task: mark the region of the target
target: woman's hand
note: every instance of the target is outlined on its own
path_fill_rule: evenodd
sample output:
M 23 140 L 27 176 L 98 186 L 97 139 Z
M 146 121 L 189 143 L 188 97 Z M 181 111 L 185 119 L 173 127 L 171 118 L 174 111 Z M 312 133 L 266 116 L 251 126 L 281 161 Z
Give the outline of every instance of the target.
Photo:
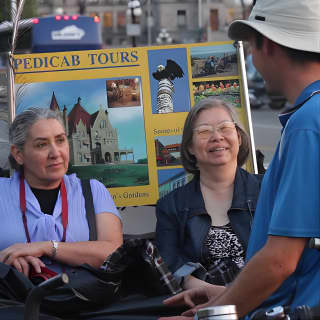
M 45 267 L 45 264 L 38 258 L 31 256 L 27 256 L 23 257 L 20 257 L 14 260 L 11 265 L 16 268 L 19 272 L 21 272 L 27 277 L 29 277 L 29 273 L 32 267 L 34 268 L 37 273 L 40 273 L 41 271 L 41 267 Z
M 8 247 L 0 252 L 0 262 L 10 265 L 13 265 L 13 262 L 17 259 L 22 257 L 31 256 L 37 258 L 41 257 L 49 252 L 50 252 L 52 246 L 50 240 L 45 242 L 22 243 L 17 243 Z

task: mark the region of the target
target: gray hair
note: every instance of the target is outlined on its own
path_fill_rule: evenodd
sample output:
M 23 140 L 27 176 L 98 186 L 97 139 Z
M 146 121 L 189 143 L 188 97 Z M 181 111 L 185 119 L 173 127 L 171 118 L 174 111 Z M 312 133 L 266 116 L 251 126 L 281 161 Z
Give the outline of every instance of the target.
M 237 131 L 241 138 L 241 143 L 238 154 L 237 159 L 238 166 L 242 166 L 246 161 L 248 157 L 250 148 L 250 142 L 249 137 L 242 127 L 235 112 L 234 111 L 232 106 L 226 102 L 220 99 L 214 98 L 206 98 L 201 100 L 193 107 L 191 109 L 186 119 L 184 126 L 182 139 L 180 152 L 181 156 L 181 161 L 184 168 L 187 172 L 194 174 L 200 174 L 199 169 L 197 166 L 197 160 L 194 155 L 189 152 L 189 148 L 192 143 L 194 124 L 197 119 L 199 115 L 203 110 L 207 110 L 213 108 L 223 108 L 230 115 L 231 119 L 235 122 Z
M 29 132 L 30 128 L 38 121 L 44 119 L 55 119 L 65 128 L 63 120 L 60 113 L 47 108 L 36 108 L 32 107 L 17 115 L 12 123 L 9 128 L 9 141 L 10 145 L 14 145 L 21 151 L 23 151 Z M 23 173 L 23 166 L 19 165 L 13 156 L 10 153 L 9 157 L 9 161 L 11 168 L 16 170 Z

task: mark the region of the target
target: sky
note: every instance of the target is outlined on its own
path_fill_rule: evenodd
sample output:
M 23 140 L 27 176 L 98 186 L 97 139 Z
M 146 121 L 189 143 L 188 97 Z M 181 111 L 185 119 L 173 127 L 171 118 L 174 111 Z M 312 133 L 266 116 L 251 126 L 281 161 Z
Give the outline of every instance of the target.
M 160 141 L 163 145 L 167 145 L 181 143 L 182 139 L 182 135 L 173 135 L 171 136 L 163 136 L 155 137 L 155 139 L 159 139 Z
M 172 177 L 180 173 L 184 172 L 184 169 L 182 168 L 177 168 L 173 169 L 168 169 L 158 170 L 158 184 L 160 185 L 165 182 L 169 180 Z
M 236 48 L 232 45 L 234 44 L 225 44 L 225 45 L 205 46 L 194 47 L 190 48 L 190 52 L 191 56 L 201 55 L 206 54 L 212 55 L 215 53 L 228 53 L 234 51 L 232 52 L 236 53 Z
M 106 79 L 92 79 L 88 80 L 81 80 L 52 82 L 30 83 L 17 90 L 17 114 L 30 107 L 49 107 L 53 92 L 54 92 L 60 108 L 63 109 L 65 104 L 68 113 L 72 110 L 73 106 L 77 103 L 78 97 L 81 97 L 81 104 L 90 115 L 99 110 L 99 107 L 107 109 L 106 88 Z M 125 108 L 112 108 L 108 109 L 109 115 L 109 119 L 113 127 L 117 128 L 119 141 L 119 148 L 124 149 L 133 148 L 135 160 L 142 159 L 147 157 L 145 138 L 143 108 L 141 107 L 127 107 Z M 16 84 L 16 89 L 20 86 Z

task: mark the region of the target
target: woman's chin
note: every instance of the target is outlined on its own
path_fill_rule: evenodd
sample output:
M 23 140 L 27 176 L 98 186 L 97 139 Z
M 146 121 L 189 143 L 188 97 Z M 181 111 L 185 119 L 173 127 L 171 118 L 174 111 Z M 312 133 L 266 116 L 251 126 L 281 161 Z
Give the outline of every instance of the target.
M 55 172 L 50 172 L 47 176 L 49 184 L 50 183 L 60 183 L 64 176 L 66 172 L 66 170 L 58 170 Z
M 226 165 L 230 163 L 231 163 L 231 161 L 230 157 L 226 157 L 225 155 L 220 155 L 222 156 L 216 156 L 210 159 L 210 163 L 213 165 Z
M 205 168 L 210 170 L 211 169 L 217 167 L 215 168 L 227 166 L 229 162 L 227 161 L 221 160 L 217 160 L 215 161 L 208 161 L 206 164 L 200 165 L 199 166 L 201 172 L 201 169 L 205 169 Z

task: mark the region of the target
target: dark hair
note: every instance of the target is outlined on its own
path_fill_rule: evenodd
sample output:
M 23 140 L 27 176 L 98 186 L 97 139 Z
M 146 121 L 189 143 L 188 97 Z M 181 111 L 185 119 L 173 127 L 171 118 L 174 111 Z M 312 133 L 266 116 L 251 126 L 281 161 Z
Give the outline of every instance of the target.
M 65 128 L 61 115 L 57 112 L 47 108 L 30 108 L 19 114 L 18 114 L 12 123 L 9 128 L 9 141 L 10 145 L 14 145 L 21 151 L 22 151 L 26 142 L 30 128 L 39 120 L 44 119 L 55 119 Z M 9 157 L 9 161 L 11 168 L 23 173 L 23 166 L 19 165 L 13 156 L 10 153 Z
M 199 174 L 199 169 L 197 166 L 197 161 L 194 155 L 191 154 L 188 149 L 191 146 L 193 134 L 194 124 L 197 119 L 199 115 L 203 110 L 207 110 L 213 108 L 222 108 L 227 111 L 231 118 L 236 124 L 237 131 L 240 135 L 241 139 L 241 143 L 238 154 L 237 159 L 237 163 L 240 167 L 245 163 L 248 157 L 250 148 L 250 143 L 249 138 L 247 134 L 241 126 L 233 109 L 229 104 L 222 100 L 215 98 L 206 98 L 201 100 L 193 107 L 191 109 L 186 119 L 184 126 L 180 152 L 182 164 L 185 170 L 190 173 L 195 174 Z
M 311 52 L 293 49 L 282 45 L 278 43 L 277 43 L 286 53 L 293 63 L 298 63 L 302 64 L 310 62 L 320 62 L 320 54 L 315 52 Z M 254 29 L 252 29 L 252 33 L 255 38 L 255 42 L 257 49 L 261 49 L 264 41 L 264 35 Z

